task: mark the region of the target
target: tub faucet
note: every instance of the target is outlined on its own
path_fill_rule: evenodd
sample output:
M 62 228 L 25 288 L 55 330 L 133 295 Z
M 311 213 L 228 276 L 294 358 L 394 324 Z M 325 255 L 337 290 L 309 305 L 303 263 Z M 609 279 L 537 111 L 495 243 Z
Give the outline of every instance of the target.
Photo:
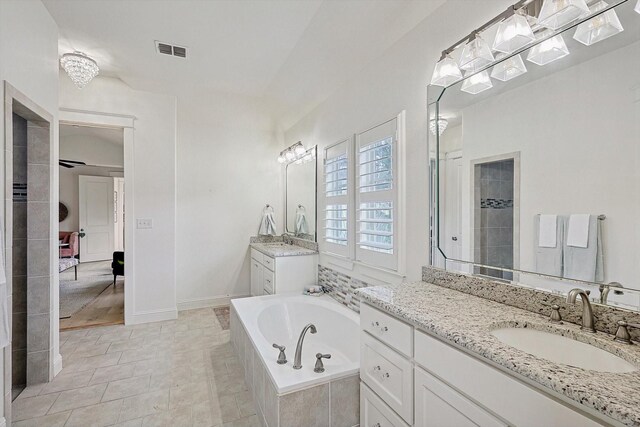
M 576 303 L 576 297 L 579 295 L 582 301 L 582 324 L 581 329 L 591 332 L 595 333 L 596 331 L 594 325 L 594 318 L 592 308 L 589 299 L 588 294 L 584 290 L 577 288 L 570 290 L 567 296 L 566 302 L 572 304 Z
M 302 355 L 302 350 L 304 338 L 309 329 L 313 335 L 317 332 L 315 325 L 310 323 L 305 326 L 302 331 L 300 335 L 299 339 L 297 343 L 295 355 L 293 369 L 301 369 L 302 367 L 301 361 Z

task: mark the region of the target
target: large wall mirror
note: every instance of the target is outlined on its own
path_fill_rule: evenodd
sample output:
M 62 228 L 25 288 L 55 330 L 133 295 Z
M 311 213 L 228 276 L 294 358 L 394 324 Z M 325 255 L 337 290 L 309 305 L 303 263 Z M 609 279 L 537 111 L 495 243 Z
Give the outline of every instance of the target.
M 316 242 L 316 188 L 317 166 L 316 146 L 306 151 L 306 154 L 299 159 L 287 164 L 286 169 L 286 187 L 285 191 L 286 199 L 286 232 L 297 237 Z
M 640 11 L 636 1 L 588 2 L 593 13 L 556 33 L 535 32 L 538 40 L 526 48 L 501 58 L 493 66 L 448 87 L 429 86 L 429 111 L 433 132 L 430 139 L 435 194 L 433 230 L 434 253 L 446 262 L 446 269 L 499 279 L 556 293 L 564 293 L 576 286 L 589 289 L 594 301 L 640 310 L 640 280 Z

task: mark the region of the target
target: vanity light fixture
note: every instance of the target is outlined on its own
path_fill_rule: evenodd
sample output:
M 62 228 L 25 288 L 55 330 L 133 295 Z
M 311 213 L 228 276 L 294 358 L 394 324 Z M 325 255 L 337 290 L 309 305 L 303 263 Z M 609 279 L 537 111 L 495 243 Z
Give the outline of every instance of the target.
M 432 134 L 436 136 L 436 130 L 437 128 L 438 135 L 443 135 L 442 134 L 446 129 L 448 125 L 448 121 L 445 119 L 441 118 L 437 120 L 435 119 L 431 119 L 429 123 L 429 127 Z
M 537 23 L 544 27 L 552 30 L 556 30 L 574 21 L 582 16 L 589 14 L 590 12 L 585 0 L 544 0 L 538 19 Z
M 639 15 L 640 13 L 640 0 L 638 0 L 638 1 L 634 9 L 634 11 L 638 13 Z
M 561 34 L 555 36 L 546 40 L 532 48 L 529 52 L 526 59 L 531 62 L 540 66 L 545 65 L 569 55 L 569 51 Z
M 76 86 L 81 89 L 89 83 L 93 78 L 97 76 L 99 72 L 99 68 L 95 60 L 83 53 L 78 51 L 74 51 L 76 52 L 63 54 L 60 60 L 60 65 L 65 71 Z
M 464 48 L 459 63 L 462 70 L 474 72 L 494 61 L 494 57 L 488 43 L 483 39 L 476 32 L 469 36 L 469 41 Z
M 461 89 L 463 91 L 474 95 L 489 89 L 493 87 L 491 80 L 487 71 L 485 70 L 470 77 L 464 80 Z
M 504 82 L 508 81 L 523 74 L 527 72 L 526 66 L 525 65 L 520 54 L 509 58 L 495 65 L 491 73 L 491 77 Z
M 444 53 L 441 58 L 437 63 L 432 75 L 431 85 L 446 87 L 455 82 L 462 79 L 462 74 L 458 65 L 448 54 Z
M 499 23 L 495 39 L 492 48 L 496 51 L 506 53 L 511 53 L 528 44 L 536 40 L 533 32 L 526 17 L 512 9 L 512 15 Z
M 302 161 L 308 154 L 301 141 L 299 141 L 280 152 L 277 161 L 282 164 L 282 163 Z
M 612 8 L 600 14 L 589 20 L 580 24 L 577 28 L 573 38 L 578 41 L 588 46 L 606 39 L 623 31 L 624 30 L 616 13 Z M 596 13 L 604 9 L 609 5 L 604 1 L 599 1 L 590 7 L 591 14 Z

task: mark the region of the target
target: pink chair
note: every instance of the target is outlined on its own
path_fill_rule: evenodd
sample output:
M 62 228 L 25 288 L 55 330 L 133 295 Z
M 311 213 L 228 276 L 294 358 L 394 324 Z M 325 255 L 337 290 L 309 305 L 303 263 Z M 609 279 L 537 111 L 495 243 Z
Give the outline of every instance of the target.
M 77 256 L 79 253 L 79 232 L 68 232 L 60 231 L 59 234 L 59 240 L 63 243 L 68 244 L 68 246 L 61 246 L 59 258 L 68 258 Z

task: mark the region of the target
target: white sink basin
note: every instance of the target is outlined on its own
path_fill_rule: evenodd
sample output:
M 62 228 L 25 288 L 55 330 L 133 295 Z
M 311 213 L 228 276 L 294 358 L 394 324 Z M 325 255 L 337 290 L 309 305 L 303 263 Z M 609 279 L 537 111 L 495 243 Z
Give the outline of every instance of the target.
M 626 373 L 636 371 L 636 367 L 625 360 L 611 353 L 591 345 L 558 335 L 527 328 L 502 328 L 491 331 L 492 335 L 505 344 L 535 356 L 557 363 L 594 371 L 617 373 Z

